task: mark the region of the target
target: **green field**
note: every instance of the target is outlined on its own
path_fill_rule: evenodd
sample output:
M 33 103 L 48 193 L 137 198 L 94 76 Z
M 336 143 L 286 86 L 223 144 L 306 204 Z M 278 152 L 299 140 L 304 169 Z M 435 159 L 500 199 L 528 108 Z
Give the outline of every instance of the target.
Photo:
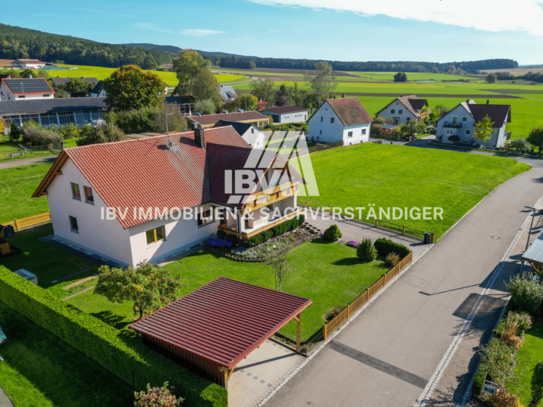
M 63 66 L 71 68 L 77 68 L 77 69 L 49 71 L 50 77 L 68 77 L 72 78 L 89 77 L 94 77 L 101 81 L 107 77 L 118 68 L 112 68 L 88 66 L 62 65 Z M 168 86 L 176 86 L 179 82 L 174 72 L 156 71 L 152 71 L 161 77 Z M 220 75 L 215 75 L 219 83 L 231 82 L 242 79 L 242 75 L 234 75 L 222 74 Z
M 376 208 L 399 207 L 440 207 L 444 209 L 443 220 L 396 220 L 392 221 L 423 231 L 436 233 L 438 239 L 455 223 L 476 204 L 501 183 L 531 168 L 513 159 L 481 155 L 394 145 L 382 145 L 368 143 L 360 145 L 333 149 L 315 153 L 310 156 L 317 182 L 320 196 L 308 198 L 312 201 L 341 208 L 354 207 L 366 207 L 366 214 L 370 204 L 375 204 Z M 305 203 L 307 198 L 300 196 L 300 202 Z
M 408 81 L 421 80 L 434 80 L 438 81 L 447 80 L 458 80 L 462 79 L 467 80 L 478 80 L 472 77 L 459 75 L 454 75 L 439 73 L 414 73 L 406 72 L 407 77 Z M 394 75 L 398 72 L 352 72 L 354 71 L 349 72 L 347 71 L 346 73 L 359 76 L 364 77 L 375 80 L 380 80 L 393 81 L 394 79 Z M 484 81 L 484 75 L 480 78 Z
M 356 250 L 341 244 L 327 242 L 322 239 L 317 239 L 312 242 L 306 243 L 288 252 L 287 257 L 291 263 L 293 271 L 283 285 L 283 291 L 292 294 L 313 300 L 313 304 L 302 313 L 302 340 L 305 340 L 322 328 L 324 323 L 323 314 L 337 306 L 344 306 L 355 298 L 384 274 L 388 269 L 384 267 L 382 258 L 370 263 L 362 263 L 356 256 Z M 229 278 L 268 288 L 275 289 L 272 269 L 264 263 L 245 263 L 233 261 L 204 250 L 165 266 L 175 275 L 181 274 L 183 283 L 180 296 L 185 295 L 220 276 Z M 67 300 L 67 302 L 95 316 L 105 315 L 114 320 L 117 327 L 126 327 L 134 318 L 131 303 L 115 304 L 111 303 L 101 296 L 93 294 L 93 289 Z M 294 340 L 296 336 L 296 322 L 291 322 L 280 331 Z M 111 314 L 121 318 L 111 318 Z

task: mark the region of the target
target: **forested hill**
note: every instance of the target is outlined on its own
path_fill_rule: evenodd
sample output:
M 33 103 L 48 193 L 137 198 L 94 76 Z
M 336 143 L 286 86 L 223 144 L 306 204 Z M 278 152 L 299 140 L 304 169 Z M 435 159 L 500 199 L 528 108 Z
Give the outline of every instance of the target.
M 123 65 L 132 64 L 143 66 L 149 63 L 149 57 L 153 58 L 159 65 L 172 62 L 173 53 L 154 49 L 102 43 L 69 36 L 52 34 L 34 30 L 0 24 L 0 59 L 35 58 L 48 62 L 61 61 L 67 64 L 109 67 L 119 67 Z
M 415 72 L 453 72 L 460 69 L 467 72 L 475 72 L 479 70 L 494 69 L 510 69 L 518 67 L 518 62 L 508 59 L 492 59 L 476 61 L 440 63 L 424 62 L 411 62 L 403 61 L 391 62 L 379 61 L 375 62 L 337 61 L 325 61 L 331 64 L 336 71 L 392 71 Z M 212 65 L 229 68 L 240 68 L 251 69 L 257 67 L 263 68 L 294 69 L 313 70 L 314 66 L 319 60 L 275 58 L 266 58 L 250 56 L 245 56 L 216 52 L 198 51 L 205 58 L 211 60 Z M 177 54 L 182 48 L 174 46 L 140 43 L 142 44 L 125 44 L 127 45 L 167 51 Z

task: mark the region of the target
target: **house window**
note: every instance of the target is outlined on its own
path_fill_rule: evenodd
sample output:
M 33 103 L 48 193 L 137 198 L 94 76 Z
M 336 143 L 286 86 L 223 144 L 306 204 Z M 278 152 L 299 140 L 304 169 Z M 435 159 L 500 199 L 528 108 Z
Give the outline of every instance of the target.
M 214 221 L 212 214 L 213 213 L 212 209 L 207 209 L 207 210 L 199 212 L 197 216 L 197 219 L 198 227 L 202 227 L 207 225 L 213 223 Z
M 322 131 L 321 129 L 319 135 L 322 135 Z
M 351 131 L 348 132 L 348 137 L 352 137 L 353 136 L 353 132 Z
M 366 133 L 366 129 L 362 129 L 362 135 L 365 135 Z
M 467 118 L 468 119 L 465 115 L 462 119 L 463 122 L 467 122 Z
M 47 94 L 43 94 L 43 97 L 49 97 L 49 95 Z
M 71 231 L 77 233 L 79 232 L 78 227 L 77 218 L 72 216 L 69 216 Z
M 471 133 L 471 132 L 468 128 L 466 131 L 467 136 L 468 135 L 472 134 Z
M 146 235 L 147 245 L 149 246 L 165 240 L 165 226 L 161 226 L 156 228 L 146 231 Z
M 254 134 L 254 128 L 251 128 L 251 133 Z
M 403 110 L 401 108 L 398 112 L 398 114 L 403 114 Z
M 92 188 L 87 186 L 84 186 L 85 202 L 88 203 L 94 204 L 94 200 Z
M 330 123 L 334 123 L 335 119 L 333 116 L 330 120 Z
M 391 114 L 395 114 L 395 109 L 391 109 Z
M 73 200 L 74 199 L 82 200 L 81 199 L 80 189 L 78 184 L 72 182 L 71 184 Z
M 323 116 L 321 116 L 321 122 L 323 122 Z

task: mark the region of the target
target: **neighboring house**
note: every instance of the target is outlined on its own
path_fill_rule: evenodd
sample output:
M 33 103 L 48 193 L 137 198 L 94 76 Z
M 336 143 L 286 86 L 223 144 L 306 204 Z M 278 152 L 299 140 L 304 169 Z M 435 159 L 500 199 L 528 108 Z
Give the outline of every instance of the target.
M 46 63 L 36 59 L 15 59 L 11 64 L 13 68 L 28 69 L 37 69 L 46 66 Z
M 283 106 L 279 107 L 266 108 L 262 114 L 271 115 L 273 120 L 274 124 L 293 123 L 303 122 L 307 121 L 308 115 L 308 109 L 296 106 Z
M 143 261 L 158 262 L 204 242 L 219 229 L 246 239 L 256 235 L 304 212 L 297 208 L 296 201 L 299 185 L 305 181 L 280 154 L 263 154 L 260 163 L 249 164 L 255 152 L 264 151 L 251 149 L 231 126 L 208 129 L 198 129 L 182 133 L 136 139 L 63 149 L 33 195 L 36 198 L 47 194 L 55 239 L 75 247 L 100 259 L 124 266 L 134 266 Z M 233 183 L 232 170 L 257 170 L 256 164 L 265 175 L 260 177 L 276 179 L 278 170 L 282 182 L 275 188 L 264 188 L 258 178 L 241 196 Z
M 200 115 L 194 115 L 185 118 L 190 122 L 195 123 L 200 127 L 205 128 L 213 127 L 218 121 L 223 120 L 235 122 L 250 123 L 255 125 L 256 127 L 261 128 L 269 123 L 269 118 L 257 111 L 250 111 L 244 112 L 243 109 L 233 113 L 224 112 L 220 114 Z
M 372 119 L 360 102 L 355 96 L 350 98 L 332 99 L 327 99 L 311 117 L 308 122 L 308 139 L 313 142 L 328 143 L 343 141 L 343 145 L 348 145 L 357 144 L 369 141 L 371 123 Z
M 97 85 L 99 81 L 98 80 L 97 78 L 91 77 L 87 78 L 83 77 L 77 78 L 63 78 L 58 77 L 54 78 L 50 78 L 53 84 L 53 86 L 60 86 L 65 85 L 68 81 L 72 79 L 77 79 L 82 80 L 85 82 L 90 83 L 94 86 L 93 87 Z
M 228 103 L 226 102 L 232 101 L 238 98 L 238 96 L 232 86 L 230 86 L 220 85 L 220 94 L 223 101 L 223 103 Z
M 394 120 L 394 124 L 406 123 L 413 121 L 421 122 L 432 112 L 428 108 L 428 103 L 426 99 L 419 99 L 416 95 L 402 96 L 394 100 L 376 114 L 376 116 L 382 117 Z
M 19 126 L 28 121 L 33 121 L 39 123 L 44 126 L 49 125 L 69 125 L 71 122 L 81 127 L 85 124 L 94 124 L 98 121 L 103 119 L 107 107 L 103 98 L 49 98 L 47 99 L 38 99 L 18 101 L 8 101 L 0 102 L 0 115 L 6 122 L 6 127 L 9 127 L 13 121 Z
M 12 62 L 15 60 L 4 59 L 0 59 L 0 68 L 4 69 L 11 68 L 12 68 Z
M 450 111 L 444 114 L 438 121 L 436 127 L 436 138 L 445 143 L 454 143 L 457 135 L 459 142 L 469 142 L 478 143 L 473 137 L 476 125 L 479 122 L 488 115 L 493 123 L 493 132 L 490 139 L 484 143 L 485 146 L 496 147 L 500 147 L 504 145 L 508 137 L 508 133 L 506 133 L 506 124 L 511 122 L 511 106 L 490 104 L 488 100 L 486 104 L 477 104 L 472 100 L 467 100 L 466 102 L 462 102 Z M 449 140 L 452 136 L 453 140 Z
M 107 93 L 106 92 L 103 87 L 103 81 L 99 80 L 101 81 L 98 81 L 94 88 L 92 90 L 90 95 L 92 96 L 90 97 L 105 97 Z
M 9 79 L 2 79 L 0 89 L 0 101 L 19 101 L 33 99 L 41 99 L 54 98 L 54 91 L 44 78 L 13 78 Z
M 220 120 L 214 126 L 215 128 L 219 127 L 232 126 L 237 133 L 248 143 L 250 147 L 260 149 L 265 149 L 265 135 L 257 127 L 250 123 L 243 123 Z

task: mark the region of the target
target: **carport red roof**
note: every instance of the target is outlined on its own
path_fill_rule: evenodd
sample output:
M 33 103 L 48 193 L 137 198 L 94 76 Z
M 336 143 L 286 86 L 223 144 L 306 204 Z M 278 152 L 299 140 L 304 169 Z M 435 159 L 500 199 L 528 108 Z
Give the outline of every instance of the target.
M 136 332 L 152 337 L 215 362 L 230 369 L 234 367 L 244 358 L 311 304 L 311 300 L 233 280 L 220 277 L 154 313 L 131 325 Z

